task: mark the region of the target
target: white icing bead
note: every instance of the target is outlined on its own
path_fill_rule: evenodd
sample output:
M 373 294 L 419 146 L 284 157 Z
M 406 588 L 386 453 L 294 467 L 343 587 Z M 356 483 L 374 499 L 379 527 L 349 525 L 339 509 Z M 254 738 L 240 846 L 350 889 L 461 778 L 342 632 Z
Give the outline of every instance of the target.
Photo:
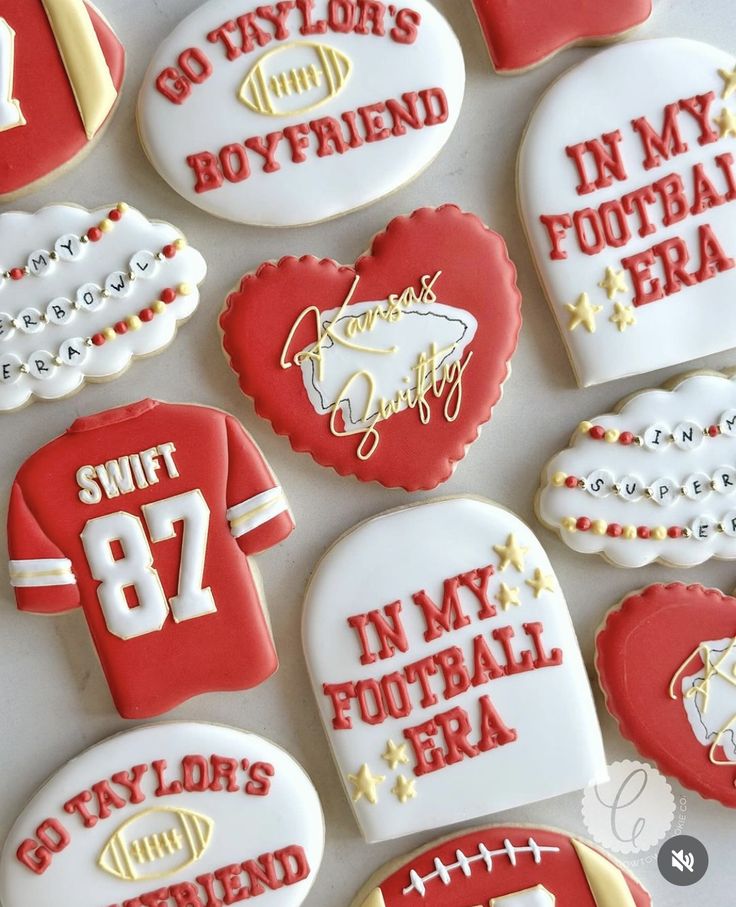
M 705 499 L 711 492 L 711 480 L 705 473 L 696 473 L 687 477 L 683 484 L 683 492 L 687 498 L 694 500 Z
M 80 287 L 77 291 L 76 296 L 76 300 L 79 307 L 88 311 L 96 311 L 104 302 L 101 292 L 101 288 L 95 284 L 89 283 Z
M 678 496 L 679 488 L 677 484 L 669 477 L 662 477 L 654 481 L 650 486 L 651 497 L 654 502 L 662 506 L 669 506 L 674 503 Z
M 20 377 L 21 360 L 15 354 L 9 353 L 0 357 L 0 384 L 7 385 L 14 384 Z
M 131 272 L 138 278 L 145 279 L 149 279 L 153 277 L 157 269 L 158 262 L 154 254 L 146 250 L 138 252 L 130 259 L 129 266 Z
M 736 409 L 730 409 L 722 414 L 719 424 L 721 432 L 725 435 L 732 436 L 736 436 Z
M 5 341 L 11 338 L 15 332 L 15 328 L 12 316 L 6 313 L 0 313 L 0 341 Z
M 606 497 L 612 493 L 613 477 L 611 473 L 601 468 L 590 473 L 585 480 L 586 486 L 586 490 L 593 496 L 599 498 Z
M 673 431 L 673 442 L 680 450 L 693 450 L 700 446 L 704 438 L 702 427 L 691 421 L 686 421 L 678 424 Z
M 46 250 L 41 249 L 33 252 L 28 256 L 27 263 L 29 274 L 36 276 L 42 276 L 48 272 L 52 267 L 53 263 L 50 257 L 50 253 Z
M 76 260 L 82 256 L 84 251 L 84 246 L 77 235 L 71 234 L 66 234 L 58 238 L 54 245 L 54 249 L 60 260 L 68 262 Z
M 46 350 L 39 350 L 30 355 L 27 362 L 28 372 L 30 376 L 39 380 L 47 380 L 51 378 L 58 367 L 54 361 L 55 357 Z
M 730 537 L 736 537 L 736 510 L 731 510 L 723 517 L 721 525 L 724 533 Z
M 116 298 L 126 296 L 130 290 L 130 281 L 127 273 L 122 271 L 115 271 L 106 277 L 105 285 L 105 289 L 111 297 Z
M 42 330 L 44 326 L 42 313 L 34 308 L 29 307 L 19 312 L 15 319 L 15 325 L 19 331 L 25 334 L 32 334 L 37 333 Z
M 46 318 L 51 324 L 61 325 L 65 324 L 72 320 L 75 310 L 71 301 L 63 297 L 59 297 L 51 301 L 47 307 L 46 312 Z
M 89 352 L 89 349 L 85 342 L 84 338 L 78 337 L 65 340 L 61 345 L 59 349 L 59 359 L 65 364 L 71 366 L 77 366 L 84 362 Z
M 619 496 L 625 500 L 631 502 L 637 501 L 641 499 L 645 492 L 645 486 L 643 481 L 640 477 L 632 475 L 626 475 L 618 482 L 619 490 Z
M 707 541 L 717 530 L 717 523 L 709 516 L 705 515 L 697 518 L 693 521 L 690 528 L 693 534 L 693 538 L 700 541 Z
M 713 473 L 712 478 L 712 486 L 715 491 L 721 494 L 728 494 L 736 491 L 736 469 L 729 466 L 718 467 Z
M 671 433 L 669 428 L 662 423 L 657 423 L 647 428 L 643 436 L 644 445 L 647 449 L 654 450 L 661 450 L 665 449 L 669 446 Z

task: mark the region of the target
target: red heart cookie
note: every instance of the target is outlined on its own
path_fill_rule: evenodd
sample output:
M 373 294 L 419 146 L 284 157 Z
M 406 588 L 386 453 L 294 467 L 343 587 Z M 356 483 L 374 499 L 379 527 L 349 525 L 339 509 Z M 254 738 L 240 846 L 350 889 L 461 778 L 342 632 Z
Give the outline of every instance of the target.
M 656 584 L 629 596 L 610 613 L 597 637 L 597 670 L 609 711 L 618 722 L 623 735 L 632 741 L 644 757 L 654 760 L 663 772 L 678 779 L 683 785 L 726 806 L 736 807 L 736 599 L 702 585 Z
M 504 241 L 474 216 L 447 204 L 437 209 L 426 208 L 396 219 L 374 240 L 370 251 L 350 267 L 308 256 L 266 263 L 241 279 L 239 288 L 230 295 L 220 319 L 224 349 L 244 393 L 254 399 L 257 413 L 270 420 L 277 433 L 288 436 L 295 450 L 309 452 L 317 462 L 340 473 L 410 491 L 433 488 L 448 479 L 498 402 L 521 326 L 520 295 Z

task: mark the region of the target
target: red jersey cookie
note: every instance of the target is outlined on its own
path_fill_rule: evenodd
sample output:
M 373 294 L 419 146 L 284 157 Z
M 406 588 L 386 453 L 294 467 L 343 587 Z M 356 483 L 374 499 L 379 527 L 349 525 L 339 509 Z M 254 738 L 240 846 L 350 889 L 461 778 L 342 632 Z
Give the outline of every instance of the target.
M 254 273 L 246 275 L 228 299 L 220 320 L 224 349 L 245 393 L 254 398 L 258 413 L 271 421 L 277 433 L 288 436 L 295 450 L 310 452 L 316 461 L 342 474 L 407 490 L 430 489 L 447 480 L 489 416 L 501 393 L 521 325 L 520 296 L 504 241 L 475 217 L 450 204 L 436 209 L 425 208 L 394 220 L 375 238 L 370 251 L 349 267 L 307 256 L 265 263 Z
M 124 49 L 108 23 L 93 5 L 83 0 L 4 0 L 0 9 L 0 200 L 6 200 L 29 190 L 56 170 L 70 163 L 100 135 L 118 98 L 125 67 Z
M 652 0 L 619 0 L 615 3 L 602 3 L 598 0 L 516 0 L 472 0 L 495 70 L 500 73 L 519 72 L 536 66 L 566 47 L 577 44 L 599 44 L 621 36 L 646 21 L 652 13 Z
M 653 759 L 664 772 L 705 797 L 718 800 L 725 806 L 736 806 L 736 600 L 714 589 L 678 583 L 667 585 L 656 584 L 629 596 L 611 611 L 597 637 L 597 669 L 610 713 L 617 719 L 622 732 L 646 758 Z
M 11 494 L 8 527 L 11 580 L 20 610 L 54 614 L 82 605 L 118 711 L 125 718 L 154 716 L 203 691 L 247 689 L 263 681 L 276 670 L 277 660 L 259 592 L 248 558 L 284 540 L 294 525 L 284 494 L 255 444 L 236 420 L 218 409 L 147 400 L 76 420 L 66 433 L 35 452 L 18 471 Z
M 436 841 L 379 870 L 353 901 L 351 907 L 462 907 L 479 904 L 495 907 L 649 907 L 653 904 L 650 895 L 630 873 L 602 851 L 561 831 L 520 825 L 480 828 Z

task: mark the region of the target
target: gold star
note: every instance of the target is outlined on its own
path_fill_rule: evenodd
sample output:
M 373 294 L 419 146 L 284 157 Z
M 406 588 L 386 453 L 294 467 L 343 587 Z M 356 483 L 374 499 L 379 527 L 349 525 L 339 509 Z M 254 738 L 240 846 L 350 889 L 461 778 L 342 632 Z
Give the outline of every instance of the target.
M 348 774 L 348 779 L 354 786 L 352 797 L 353 802 L 357 802 L 364 796 L 369 803 L 374 805 L 378 802 L 377 785 L 385 781 L 385 776 L 373 776 L 368 765 L 365 762 L 360 768 L 357 774 Z
M 726 70 L 719 69 L 718 73 L 724 81 L 724 87 L 722 97 L 725 100 L 729 98 L 736 90 L 736 68 L 730 72 Z
M 720 134 L 721 138 L 731 135 L 736 135 L 736 115 L 727 108 L 724 107 L 719 116 L 715 118 L 715 121 L 718 125 L 720 129 Z
M 602 305 L 591 305 L 588 294 L 583 292 L 578 298 L 576 304 L 565 304 L 565 308 L 571 313 L 571 317 L 567 330 L 574 331 L 581 323 L 589 333 L 594 333 L 596 329 L 595 317 L 602 309 Z
M 520 591 L 518 587 L 510 588 L 505 583 L 501 583 L 500 590 L 496 597 L 501 606 L 504 611 L 508 610 L 509 606 L 511 605 L 520 606 Z
M 409 800 L 414 798 L 418 795 L 415 788 L 416 783 L 415 779 L 408 779 L 401 773 L 397 778 L 394 786 L 391 791 L 403 805 Z
M 544 591 L 554 592 L 555 590 L 552 575 L 545 575 L 540 568 L 535 568 L 533 579 L 527 579 L 525 583 L 534 590 L 534 596 L 537 600 Z
M 408 764 L 410 760 L 407 754 L 407 744 L 396 745 L 390 738 L 387 743 L 387 750 L 382 754 L 382 758 L 386 761 L 392 771 L 395 771 L 399 764 Z
M 492 549 L 500 556 L 501 560 L 499 566 L 500 571 L 505 570 L 510 564 L 514 566 L 517 571 L 521 572 L 524 568 L 524 555 L 529 551 L 528 547 L 519 546 L 512 532 L 508 537 L 505 545 L 494 545 Z
M 625 274 L 624 270 L 618 271 L 611 267 L 606 267 L 605 278 L 597 285 L 602 289 L 606 290 L 608 299 L 615 300 L 617 292 L 625 293 L 629 291 L 625 280 Z
M 614 304 L 614 313 L 608 320 L 617 326 L 619 332 L 623 332 L 629 327 L 637 323 L 634 313 L 633 306 L 628 306 L 618 302 Z

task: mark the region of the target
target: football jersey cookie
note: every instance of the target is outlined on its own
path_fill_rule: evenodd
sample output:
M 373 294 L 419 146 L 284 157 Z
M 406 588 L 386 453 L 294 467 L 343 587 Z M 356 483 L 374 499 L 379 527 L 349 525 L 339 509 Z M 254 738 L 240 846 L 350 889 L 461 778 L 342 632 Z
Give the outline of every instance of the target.
M 277 433 L 288 436 L 295 450 L 309 452 L 318 463 L 358 478 L 408 490 L 430 489 L 447 480 L 499 400 L 521 325 L 520 302 L 515 270 L 502 239 L 476 217 L 448 204 L 438 209 L 423 209 L 392 221 L 373 241 L 370 251 L 350 267 L 308 256 L 264 263 L 255 273 L 246 274 L 228 298 L 220 322 L 225 352 L 245 394 L 253 398 L 258 413 L 271 421 Z
M 317 565 L 307 590 L 303 618 L 303 642 L 314 691 L 340 776 L 366 840 L 376 842 L 458 822 L 576 790 L 607 776 L 602 742 L 587 676 L 564 598 L 546 554 L 529 528 L 510 512 L 484 499 L 455 497 L 436 500 L 384 513 L 357 526 L 336 542 Z M 555 739 L 554 747 L 541 746 L 539 741 Z
M 65 902 L 81 907 L 140 907 L 154 904 L 158 907 L 213 907 L 258 896 L 265 907 L 299 907 L 308 895 L 320 866 L 324 845 L 324 821 L 317 793 L 301 766 L 281 748 L 261 737 L 234 728 L 194 722 L 174 722 L 140 727 L 108 739 L 82 753 L 50 778 L 32 799 L 9 832 L 0 860 L 0 896 L 4 907 L 57 907 L 61 891 Z
M 143 401 L 76 420 L 66 433 L 35 452 L 18 471 L 11 493 L 8 522 L 10 577 L 20 610 L 51 615 L 82 606 L 118 712 L 126 718 L 158 715 L 193 696 L 206 691 L 247 689 L 265 680 L 277 669 L 277 659 L 259 590 L 259 579 L 248 558 L 287 538 L 294 525 L 284 493 L 250 437 L 233 417 L 210 407 Z
M 568 46 L 580 44 L 592 45 L 606 42 L 623 36 L 647 20 L 652 12 L 652 0 L 623 0 L 610 4 L 587 0 L 518 0 L 472 0 L 489 52 L 495 71 L 502 74 L 520 72 L 536 66 Z
M 736 599 L 700 585 L 653 585 L 630 595 L 609 612 L 596 638 L 596 667 L 609 710 L 625 735 L 645 757 L 655 761 L 663 773 L 675 777 L 686 787 L 736 809 Z
M 100 12 L 87 0 L 3 0 L 0 12 L 0 200 L 7 200 L 30 190 L 58 170 L 69 165 L 100 136 L 118 99 L 125 67 L 125 52 L 117 37 Z
M 529 121 L 519 154 L 518 181 L 520 210 L 541 280 L 580 385 L 591 385 L 684 362 L 736 346 L 730 300 L 736 289 L 736 171 L 731 144 L 736 133 L 736 58 L 707 44 L 679 38 L 663 38 L 618 45 L 590 58 L 558 79 L 542 98 Z
M 370 0 L 302 0 L 265 4 L 247 0 L 209 0 L 171 31 L 154 56 L 140 90 L 137 115 L 142 145 L 156 170 L 184 198 L 208 212 L 233 221 L 266 226 L 289 226 L 323 221 L 374 202 L 411 181 L 434 160 L 451 135 L 462 105 L 465 77 L 462 48 L 447 22 L 428 0 L 391 4 Z
M 651 897 L 631 873 L 598 848 L 558 830 L 521 825 L 481 827 L 433 842 L 402 858 L 398 858 L 377 872 L 352 902 L 350 907 L 465 907 L 476 904 L 493 907 L 652 907 Z
M 601 553 L 615 565 L 636 568 L 657 561 L 684 567 L 696 565 L 712 558 L 736 559 L 736 378 L 733 373 L 701 372 L 675 378 L 663 388 L 638 392 L 619 403 L 614 412 L 582 422 L 575 431 L 570 446 L 552 458 L 544 470 L 535 508 L 542 523 L 557 532 L 568 546 L 582 553 Z
M 51 399 L 65 397 L 81 388 L 85 382 L 111 378 L 124 371 L 133 359 L 160 351 L 173 340 L 178 324 L 195 312 L 199 299 L 198 286 L 207 275 L 204 259 L 172 224 L 151 220 L 122 202 L 113 208 L 103 207 L 92 211 L 73 205 L 51 205 L 35 213 L 9 212 L 0 214 L 0 412 L 16 409 L 36 398 Z

